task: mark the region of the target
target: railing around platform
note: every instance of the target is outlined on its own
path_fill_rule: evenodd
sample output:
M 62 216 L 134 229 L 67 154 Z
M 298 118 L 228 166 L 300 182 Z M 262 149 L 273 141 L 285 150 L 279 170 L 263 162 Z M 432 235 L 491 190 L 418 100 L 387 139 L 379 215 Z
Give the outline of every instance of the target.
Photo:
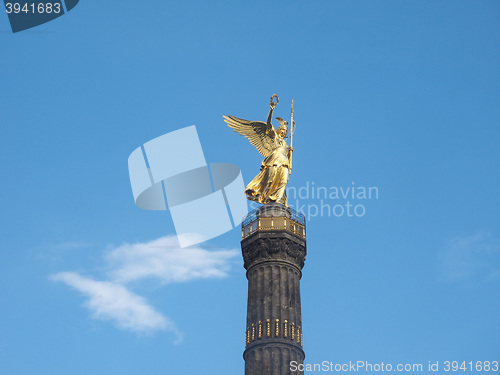
M 285 216 L 271 217 L 258 217 L 257 214 L 259 209 L 252 210 L 245 218 L 242 223 L 242 238 L 244 239 L 258 231 L 262 231 L 285 230 L 301 237 L 305 239 L 305 216 L 302 214 L 290 208 L 287 209 L 290 211 L 290 217 Z

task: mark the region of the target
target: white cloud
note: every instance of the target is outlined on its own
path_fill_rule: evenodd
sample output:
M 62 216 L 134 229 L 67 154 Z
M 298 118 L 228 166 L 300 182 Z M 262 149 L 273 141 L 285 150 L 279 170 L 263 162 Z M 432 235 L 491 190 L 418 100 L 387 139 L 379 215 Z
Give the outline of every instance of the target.
M 221 278 L 227 276 L 232 261 L 239 253 L 235 250 L 225 250 L 209 251 L 198 246 L 180 249 L 176 236 L 166 236 L 146 243 L 124 244 L 110 251 L 105 255 L 110 267 L 109 274 L 113 280 L 123 283 L 149 278 L 156 278 L 162 283 L 185 282 L 198 279 Z
M 447 242 L 439 254 L 438 261 L 442 279 L 449 282 L 461 281 L 478 279 L 487 280 L 493 280 L 497 279 L 500 273 L 500 263 L 499 261 L 500 247 L 497 242 L 492 239 L 490 234 L 486 232 L 478 232 L 472 235 L 456 237 Z
M 174 324 L 167 318 L 156 311 L 147 302 L 144 298 L 133 293 L 123 286 L 114 282 L 98 281 L 81 276 L 73 272 L 62 272 L 51 276 L 51 279 L 55 281 L 61 281 L 79 291 L 87 297 L 84 306 L 90 310 L 94 318 L 113 321 L 118 327 L 123 329 L 141 333 L 159 330 L 166 330 L 174 332 L 180 341 L 181 334 Z
M 107 266 L 108 281 L 98 281 L 80 275 L 74 272 L 63 272 L 50 276 L 53 281 L 60 281 L 77 290 L 87 297 L 84 306 L 90 310 L 93 318 L 113 321 L 118 328 L 141 333 L 162 330 L 170 331 L 176 334 L 177 338 L 176 342 L 180 342 L 182 333 L 170 319 L 158 312 L 142 297 L 130 291 L 124 284 L 145 279 L 153 279 L 162 284 L 186 282 L 199 279 L 220 278 L 227 276 L 233 259 L 239 254 L 237 250 L 216 250 L 210 251 L 198 246 L 180 249 L 177 236 L 166 236 L 148 242 L 131 244 L 125 243 L 106 252 L 105 259 Z

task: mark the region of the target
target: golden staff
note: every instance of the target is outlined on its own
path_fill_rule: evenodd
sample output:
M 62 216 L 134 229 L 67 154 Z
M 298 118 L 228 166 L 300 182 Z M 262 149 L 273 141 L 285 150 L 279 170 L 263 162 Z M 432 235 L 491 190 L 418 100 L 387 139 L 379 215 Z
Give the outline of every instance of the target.
M 289 162 L 290 166 L 289 173 L 290 175 L 292 170 L 292 165 L 293 147 L 293 136 L 295 129 L 295 123 L 293 119 L 294 110 L 293 105 L 293 100 L 292 98 L 291 111 L 291 115 L 290 128 L 291 132 L 290 141 L 290 148 L 292 149 L 290 152 L 290 158 Z

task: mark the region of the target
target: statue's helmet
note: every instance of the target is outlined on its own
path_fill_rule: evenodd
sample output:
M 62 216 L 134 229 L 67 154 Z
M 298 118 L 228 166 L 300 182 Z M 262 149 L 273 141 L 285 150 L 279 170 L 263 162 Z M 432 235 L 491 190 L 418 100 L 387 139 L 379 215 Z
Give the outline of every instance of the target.
M 278 134 L 280 134 L 283 130 L 285 134 L 284 134 L 283 138 L 286 138 L 288 134 L 289 129 L 288 129 L 287 125 L 283 125 L 285 124 L 281 125 L 280 125 L 277 130 Z
M 276 118 L 280 124 L 280 125 L 277 130 L 278 134 L 279 132 L 280 134 L 283 129 L 285 132 L 284 139 L 288 134 L 288 126 L 287 128 L 288 123 L 285 119 L 284 121 L 281 117 L 276 117 Z

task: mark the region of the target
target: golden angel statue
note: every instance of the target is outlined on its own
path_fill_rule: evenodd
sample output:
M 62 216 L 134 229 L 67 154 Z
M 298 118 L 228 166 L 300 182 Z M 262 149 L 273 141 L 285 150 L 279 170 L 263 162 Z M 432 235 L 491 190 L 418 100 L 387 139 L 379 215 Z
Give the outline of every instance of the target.
M 279 100 L 277 95 L 273 94 L 270 101 L 270 110 L 266 123 L 259 121 L 248 121 L 232 116 L 223 116 L 226 123 L 235 131 L 249 139 L 250 143 L 265 157 L 261 164 L 260 172 L 247 186 L 245 192 L 248 199 L 263 204 L 275 202 L 288 206 L 285 189 L 291 172 L 293 146 L 292 148 L 293 134 L 296 125 L 293 119 L 293 101 L 292 99 L 291 130 L 291 141 L 290 148 L 286 142 L 289 131 L 288 126 L 288 122 L 279 117 L 275 118 L 281 123 L 276 131 L 272 124 L 273 111 Z

